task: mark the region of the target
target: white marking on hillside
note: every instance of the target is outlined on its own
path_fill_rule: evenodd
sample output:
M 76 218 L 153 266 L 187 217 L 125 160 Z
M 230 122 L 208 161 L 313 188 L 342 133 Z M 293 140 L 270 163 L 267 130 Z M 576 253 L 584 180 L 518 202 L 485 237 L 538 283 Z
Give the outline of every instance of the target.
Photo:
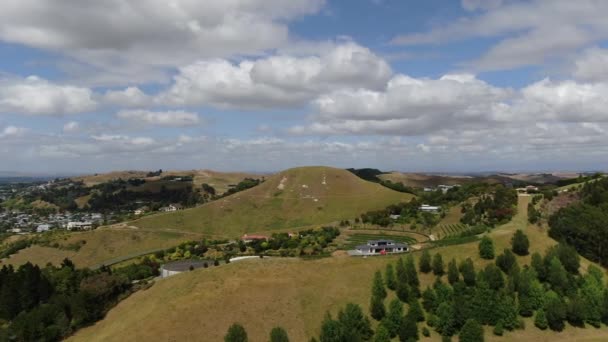
M 303 188 L 307 189 L 308 187 L 308 185 L 304 184 L 302 184 L 302 188 Z
M 324 174 L 323 176 L 322 185 L 326 185 L 327 184 L 326 179 L 326 175 Z
M 277 185 L 277 189 L 282 190 L 285 188 L 285 182 L 287 181 L 287 177 L 283 177 L 280 182 L 278 186 Z

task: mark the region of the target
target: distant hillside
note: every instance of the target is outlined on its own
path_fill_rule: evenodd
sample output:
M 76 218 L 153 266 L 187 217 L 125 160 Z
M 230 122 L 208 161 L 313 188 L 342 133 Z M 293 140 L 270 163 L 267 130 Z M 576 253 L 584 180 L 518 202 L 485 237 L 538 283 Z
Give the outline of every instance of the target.
M 393 191 L 378 184 L 365 181 L 345 170 L 325 167 L 304 167 L 286 170 L 270 177 L 263 183 L 253 188 L 195 208 L 176 212 L 149 216 L 133 222 L 134 226 L 151 229 L 170 229 L 194 231 L 213 235 L 233 237 L 243 233 L 285 229 L 303 226 L 326 223 L 353 218 L 366 211 L 384 208 L 390 204 L 411 199 L 412 195 Z
M 87 186 L 92 186 L 119 179 L 125 180 L 134 178 L 137 179 L 143 179 L 150 182 L 158 180 L 162 177 L 176 176 L 179 177 L 192 177 L 194 186 L 198 187 L 204 183 L 208 184 L 215 188 L 217 194 L 225 193 L 231 186 L 236 184 L 246 178 L 261 178 L 265 175 L 235 172 L 221 172 L 209 170 L 196 170 L 174 171 L 164 171 L 159 175 L 150 176 L 150 171 L 132 171 L 119 171 L 74 177 L 71 178 L 76 181 L 82 181 Z

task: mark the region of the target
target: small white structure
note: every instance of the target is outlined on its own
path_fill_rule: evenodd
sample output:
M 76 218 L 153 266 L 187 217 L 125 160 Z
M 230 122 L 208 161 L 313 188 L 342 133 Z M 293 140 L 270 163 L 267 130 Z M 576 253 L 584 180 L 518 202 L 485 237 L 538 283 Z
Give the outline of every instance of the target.
M 432 206 L 425 204 L 423 204 L 423 205 L 419 207 L 419 210 L 423 212 L 427 212 L 436 213 L 440 211 L 441 209 L 441 207 L 437 206 Z
M 401 216 L 402 215 L 392 214 L 394 215 L 390 215 L 389 218 L 393 220 L 398 220 Z
M 210 260 L 183 260 L 167 263 L 162 265 L 160 271 L 162 278 L 166 278 L 180 273 L 202 268 L 210 267 L 214 266 L 214 261 Z
M 454 188 L 454 187 L 458 187 L 461 185 L 439 185 L 438 188 L 440 190 L 445 194 L 446 193 L 450 190 Z
M 92 222 L 84 221 L 86 222 L 68 222 L 66 228 L 71 231 L 72 230 L 89 230 L 93 228 L 93 226 Z
M 19 228 L 14 228 L 7 230 L 12 233 L 21 233 L 22 230 Z
M 408 245 L 404 243 L 397 243 L 392 240 L 372 240 L 368 241 L 366 245 L 362 245 L 356 246 L 354 253 L 350 253 L 350 255 L 370 256 L 391 254 L 398 253 L 403 253 L 409 251 Z
M 50 225 L 46 224 L 41 224 L 36 227 L 36 232 L 40 233 L 45 232 L 50 230 Z
M 163 207 L 159 209 L 160 211 L 167 212 L 174 212 L 181 209 L 181 205 L 177 204 L 171 204 L 166 207 Z

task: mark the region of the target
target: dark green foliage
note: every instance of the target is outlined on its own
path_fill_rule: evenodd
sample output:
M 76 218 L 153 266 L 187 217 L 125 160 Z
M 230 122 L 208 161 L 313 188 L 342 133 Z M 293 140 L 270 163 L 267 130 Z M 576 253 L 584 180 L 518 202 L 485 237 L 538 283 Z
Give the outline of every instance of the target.
M 412 294 L 417 297 L 420 297 L 420 283 L 417 272 L 413 256 L 411 254 L 406 257 L 405 266 L 405 274 Z
M 376 296 L 372 296 L 371 302 L 370 305 L 370 311 L 371 317 L 378 321 L 382 320 L 385 316 L 386 315 L 386 311 L 383 300 L 382 298 Z
M 502 295 L 498 301 L 497 305 L 498 319 L 497 323 L 501 323 L 504 328 L 508 330 L 513 330 L 519 326 L 517 305 L 511 296 L 507 295 Z
M 276 327 L 271 330 L 270 335 L 270 342 L 289 342 L 289 338 L 287 332 L 281 327 Z
M 485 236 L 484 236 L 480 242 L 479 245 L 479 253 L 481 258 L 490 260 L 494 258 L 495 254 L 494 253 L 494 247 L 493 242 L 489 237 Z
M 344 341 L 344 332 L 341 324 L 337 320 L 333 320 L 329 314 L 327 313 L 322 323 L 321 328 L 321 333 L 319 339 L 320 342 L 340 342 Z
M 525 317 L 531 317 L 534 311 L 542 307 L 543 303 L 544 291 L 536 276 L 536 272 L 531 268 L 526 267 L 520 274 L 518 290 L 519 314 Z
M 377 297 L 382 299 L 386 298 L 387 294 L 382 277 L 381 272 L 377 271 L 374 276 L 373 283 L 372 292 L 372 296 Z
M 584 323 L 586 318 L 586 314 L 587 308 L 584 303 L 580 298 L 575 296 L 576 297 L 569 298 L 566 308 L 566 318 L 569 323 L 574 326 L 580 327 L 584 327 Z
M 508 249 L 504 249 L 503 253 L 497 256 L 496 260 L 496 264 L 503 272 L 508 274 L 513 266 L 516 262 L 516 258 L 514 254 Z
M 479 323 L 492 325 L 496 324 L 499 318 L 499 314 L 497 308 L 497 303 L 498 301 L 496 292 L 490 288 L 488 284 L 484 281 L 478 281 L 477 286 L 473 300 L 473 316 Z
M 426 337 L 430 337 L 430 332 L 428 328 L 427 327 L 423 327 L 422 331 L 422 335 Z
M 603 292 L 605 288 L 602 281 L 603 275 L 602 271 L 592 265 L 588 269 L 588 274 L 583 279 L 583 283 L 581 286 L 580 293 L 582 302 L 585 309 L 585 321 L 595 327 L 599 327 L 602 319 Z
M 532 254 L 531 261 L 531 265 L 540 281 L 545 281 L 547 278 L 547 270 L 543 261 L 543 260 L 542 256 L 538 253 L 536 252 Z
M 386 267 L 385 276 L 387 288 L 392 289 L 390 290 L 395 290 L 397 284 L 394 271 L 393 265 L 389 262 Z
M 399 331 L 399 328 L 401 324 L 403 313 L 403 305 L 400 300 L 395 299 L 390 302 L 388 314 L 386 316 L 383 320 L 382 323 L 387 329 L 391 338 L 395 337 Z
M 432 271 L 431 262 L 431 256 L 428 250 L 424 250 L 420 258 L 419 263 L 419 268 L 420 272 L 424 273 L 428 273 Z
M 552 238 L 566 243 L 572 246 L 582 255 L 593 261 L 600 262 L 604 267 L 608 266 L 608 249 L 605 248 L 605 242 L 608 241 L 608 231 L 606 228 L 606 222 L 608 222 L 608 212 L 607 208 L 608 198 L 608 179 L 604 178 L 593 182 L 589 182 L 584 185 L 580 193 L 582 199 L 582 203 L 569 206 L 561 209 L 556 213 L 550 217 L 549 222 L 550 229 L 549 234 Z M 561 260 L 568 271 L 571 272 L 570 267 L 566 265 L 565 261 Z
M 550 262 L 553 257 L 557 257 L 568 273 L 575 275 L 579 274 L 580 262 L 580 257 L 574 248 L 570 246 L 563 244 L 558 244 L 558 245 L 551 247 L 546 253 L 544 260 L 545 266 L 548 269 Z
M 440 253 L 438 253 L 433 256 L 432 266 L 433 274 L 440 276 L 444 274 L 445 273 L 443 261 L 442 257 Z
M 544 309 L 548 325 L 551 330 L 557 331 L 561 331 L 565 328 L 564 321 L 567 316 L 567 308 L 565 304 L 557 293 L 551 291 L 546 294 L 545 299 Z
M 476 280 L 476 275 L 475 268 L 473 262 L 470 258 L 468 258 L 461 264 L 460 271 L 461 273 L 464 281 L 467 286 L 475 286 Z
M 468 319 L 462 328 L 459 334 L 459 342 L 484 342 L 484 333 L 482 325 L 477 321 L 473 319 Z
M 459 281 L 459 273 L 456 261 L 457 260 L 453 259 L 449 262 L 448 267 L 448 282 L 452 285 L 457 282 Z
M 505 284 L 503 275 L 500 269 L 492 264 L 486 266 L 483 272 L 483 277 L 489 286 L 493 290 L 498 290 L 504 287 Z
M 497 336 L 501 336 L 504 334 L 504 330 L 503 326 L 502 321 L 499 321 L 496 325 L 493 330 L 493 334 Z
M 224 342 L 247 342 L 248 340 L 247 334 L 243 326 L 237 323 L 234 323 L 234 324 L 230 326 L 224 338 Z
M 380 324 L 374 336 L 373 342 L 390 342 L 391 339 L 390 334 L 386 327 L 382 324 Z M 320 341 L 323 342 L 325 341 Z
M 418 322 L 422 322 L 425 320 L 425 316 L 422 307 L 419 301 L 415 298 L 411 298 L 409 302 L 409 309 L 407 315 L 411 317 L 417 321 Z
M 602 311 L 602 322 L 607 325 L 608 325 L 608 289 L 604 289 L 602 299 L 602 305 L 601 303 Z
M 338 316 L 338 322 L 341 324 L 342 330 L 347 341 L 367 341 L 372 338 L 373 332 L 369 319 L 364 315 L 360 306 L 355 304 L 350 303 L 346 305 L 344 309 L 339 311 Z
M 398 333 L 399 341 L 406 342 L 417 341 L 419 338 L 417 323 L 415 318 L 408 314 L 404 317 L 401 320 Z
M 564 267 L 561 262 L 556 256 L 549 260 L 549 265 L 547 279 L 553 290 L 563 294 L 567 290 L 568 286 L 568 275 Z
M 512 247 L 512 251 L 516 254 L 521 256 L 528 255 L 529 253 L 529 245 L 530 245 L 528 237 L 525 235 L 521 229 L 518 229 L 513 236 L 511 241 Z
M 411 292 L 410 287 L 407 282 L 399 282 L 397 285 L 396 294 L 399 299 L 403 302 L 408 302 L 410 298 L 415 298 L 415 296 L 413 296 Z
M 440 304 L 436 311 L 437 311 L 438 323 L 436 328 L 439 333 L 446 336 L 452 336 L 456 331 L 456 324 L 454 316 L 454 311 L 452 305 L 446 302 Z
M 547 329 L 548 325 L 548 323 L 547 318 L 545 314 L 544 309 L 541 308 L 541 309 L 537 311 L 534 322 L 535 326 L 540 329 L 543 330 Z
M 427 287 L 427 288 L 422 294 L 422 296 L 423 306 L 426 311 L 431 313 L 435 312 L 436 309 L 438 305 L 437 296 L 435 292 L 432 287 Z
M 536 209 L 535 205 L 533 203 L 529 203 L 527 208 L 528 216 L 528 220 L 531 224 L 535 224 L 539 222 L 542 216 L 540 211 Z

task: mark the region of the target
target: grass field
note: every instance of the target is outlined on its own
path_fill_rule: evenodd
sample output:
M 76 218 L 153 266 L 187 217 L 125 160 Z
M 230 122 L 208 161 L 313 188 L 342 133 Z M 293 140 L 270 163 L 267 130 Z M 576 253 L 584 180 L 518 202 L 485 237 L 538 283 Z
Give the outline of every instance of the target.
M 15 266 L 30 262 L 43 266 L 50 262 L 58 265 L 65 257 L 69 258 L 79 267 L 93 267 L 119 261 L 125 258 L 135 257 L 142 253 L 174 246 L 185 240 L 193 239 L 193 236 L 172 232 L 154 232 L 126 229 L 100 229 L 88 232 L 76 232 L 62 235 L 56 242 L 63 246 L 83 241 L 87 242 L 77 251 L 48 247 L 43 247 L 35 245 L 20 251 L 9 258 L 1 260 L 0 264 L 11 264 Z
M 346 219 L 352 219 L 364 212 L 383 208 L 390 204 L 411 199 L 412 195 L 393 191 L 374 183 L 365 181 L 345 170 L 322 167 L 308 167 L 287 170 L 269 178 L 263 183 L 253 188 L 207 204 L 199 207 L 176 212 L 153 215 L 134 221 L 132 225 L 148 229 L 170 229 L 203 233 L 209 236 L 234 238 L 244 233 L 261 233 L 329 223 Z
M 307 341 L 312 336 L 318 336 L 323 315 L 328 311 L 335 315 L 338 309 L 348 302 L 359 303 L 367 314 L 369 305 L 373 273 L 377 270 L 384 270 L 387 262 L 396 260 L 397 256 L 362 258 L 335 256 L 336 257 L 306 261 L 299 259 L 278 258 L 253 259 L 216 268 L 197 270 L 160 281 L 148 290 L 136 293 L 111 310 L 105 319 L 90 327 L 78 332 L 71 340 L 80 341 L 169 340 L 173 341 L 190 340 L 221 341 L 229 325 L 237 321 L 245 326 L 251 341 L 266 341 L 270 330 L 277 325 L 284 327 L 293 341 Z M 608 329 L 582 329 L 568 326 L 563 333 L 537 330 L 531 321 L 527 319 L 525 331 L 506 332 L 504 337 L 494 337 L 487 328 L 486 341 L 604 341 L 608 339 Z M 524 229 L 531 242 L 531 252 L 543 252 L 555 243 L 544 231 L 534 226 L 528 226 L 526 208 L 529 198 L 521 196 L 519 200 L 519 210 L 513 221 L 488 233 L 495 241 L 497 253 L 510 245 L 510 240 L 516 229 Z M 479 269 L 491 261 L 479 259 L 476 242 L 462 245 L 434 248 L 431 253 L 442 252 L 445 264 L 452 258 L 463 259 L 470 256 Z M 434 281 L 434 276 L 421 274 L 420 278 L 423 288 Z M 431 338 L 421 339 L 425 341 L 441 341 L 440 336 L 432 330 Z M 517 257 L 520 264 L 529 264 L 531 257 Z M 584 270 L 591 263 L 583 259 L 581 263 Z
M 454 224 L 442 224 L 435 228 L 435 232 L 437 233 L 437 238 L 442 239 L 453 237 L 458 237 L 462 233 L 471 229 L 471 227 L 467 225 L 460 223 Z

